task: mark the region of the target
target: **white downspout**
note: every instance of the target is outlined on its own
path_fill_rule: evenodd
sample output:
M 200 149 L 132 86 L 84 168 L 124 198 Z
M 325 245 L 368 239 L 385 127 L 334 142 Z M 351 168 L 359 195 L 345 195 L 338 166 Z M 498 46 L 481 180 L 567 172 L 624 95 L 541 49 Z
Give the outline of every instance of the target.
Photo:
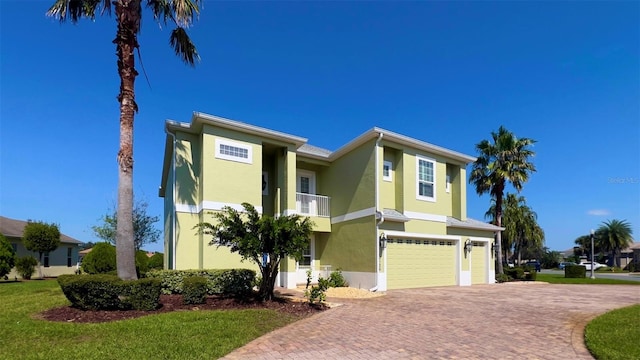
M 376 245 L 376 250 L 375 257 L 376 261 L 375 282 L 375 286 L 368 291 L 374 292 L 378 290 L 379 263 L 380 247 L 380 243 L 378 238 L 379 226 L 381 224 L 384 222 L 384 217 L 382 211 L 380 211 L 379 180 L 379 148 L 380 142 L 383 138 L 383 134 L 381 131 L 376 141 L 375 152 L 375 201 L 376 215 L 380 214 L 379 215 L 380 221 L 376 223 L 376 237 L 375 241 Z
M 176 171 L 175 167 L 176 151 L 176 135 L 170 132 L 165 127 L 165 131 L 167 135 L 172 137 L 172 157 L 171 161 L 172 181 L 172 221 L 171 225 L 172 241 L 172 269 L 176 271 L 176 215 L 176 176 L 175 178 Z

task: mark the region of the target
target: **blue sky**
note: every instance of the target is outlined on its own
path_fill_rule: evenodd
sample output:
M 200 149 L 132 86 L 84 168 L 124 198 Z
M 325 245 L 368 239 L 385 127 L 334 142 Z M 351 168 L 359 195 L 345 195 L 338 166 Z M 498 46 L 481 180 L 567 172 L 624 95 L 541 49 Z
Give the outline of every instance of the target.
M 205 2 L 199 21 L 190 32 L 203 60 L 194 68 L 183 65 L 168 46 L 168 35 L 146 13 L 139 42 L 149 85 L 140 67 L 136 90 L 140 113 L 136 116 L 134 188 L 137 196 L 148 201 L 150 214 L 162 217 L 162 200 L 157 196 L 162 164 L 165 119 L 189 121 L 193 111 L 205 112 L 309 138 L 309 144 L 335 150 L 374 125 L 474 156 L 474 146 L 502 124 L 519 136 L 536 139 L 534 162 L 538 169 L 522 191 L 546 233 L 546 246 L 558 251 L 572 247 L 574 239 L 609 219 L 626 219 L 632 224 L 635 237 L 640 238 L 640 2 Z M 107 17 L 62 25 L 44 15 L 51 1 L 0 1 L 0 120 L 0 215 L 59 223 L 63 233 L 83 241 L 97 241 L 90 228 L 115 203 L 117 182 L 118 118 L 118 81 L 114 45 L 115 19 Z M 477 196 L 470 184 L 468 190 L 468 216 L 481 220 L 489 204 L 489 196 Z M 163 250 L 160 242 L 147 249 Z

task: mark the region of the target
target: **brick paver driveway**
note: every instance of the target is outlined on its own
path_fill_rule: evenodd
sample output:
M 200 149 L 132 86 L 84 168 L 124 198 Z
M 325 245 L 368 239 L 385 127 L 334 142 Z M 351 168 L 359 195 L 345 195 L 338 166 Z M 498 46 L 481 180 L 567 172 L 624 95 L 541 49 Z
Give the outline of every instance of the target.
M 640 286 L 602 285 L 557 285 L 539 284 L 507 284 L 415 289 L 389 291 L 386 296 L 367 300 L 331 300 L 345 304 L 272 332 L 229 354 L 226 359 L 437 359 L 592 359 L 583 343 L 583 329 L 589 320 L 604 312 L 640 302 Z

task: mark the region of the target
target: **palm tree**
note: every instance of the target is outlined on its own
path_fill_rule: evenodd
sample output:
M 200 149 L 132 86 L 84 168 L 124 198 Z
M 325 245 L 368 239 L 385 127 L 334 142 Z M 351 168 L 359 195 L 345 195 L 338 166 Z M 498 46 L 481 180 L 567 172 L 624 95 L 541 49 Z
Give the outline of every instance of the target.
M 620 268 L 620 254 L 621 250 L 630 246 L 633 242 L 631 225 L 625 220 L 615 220 L 615 219 L 607 222 L 603 222 L 596 232 L 596 238 L 602 250 L 610 252 L 615 261 L 615 266 Z
M 122 279 L 136 279 L 134 252 L 133 207 L 133 130 L 134 116 L 138 109 L 135 99 L 134 81 L 138 73 L 135 68 L 135 51 L 139 51 L 138 37 L 142 18 L 142 0 L 56 0 L 46 14 L 63 22 L 69 20 L 76 24 L 81 18 L 95 19 L 96 14 L 110 14 L 112 4 L 115 9 L 117 27 L 116 36 L 113 42 L 116 46 L 117 65 L 120 81 L 120 91 L 117 98 L 120 105 L 120 146 L 117 157 L 119 174 L 118 185 L 116 244 L 117 250 L 117 274 Z M 145 4 L 151 11 L 156 21 L 162 24 L 173 23 L 175 27 L 170 34 L 170 44 L 178 56 L 186 63 L 193 66 L 199 57 L 194 45 L 185 31 L 193 22 L 199 13 L 199 8 L 202 0 L 146 0 Z
M 541 252 L 544 240 L 544 232 L 537 222 L 537 215 L 526 203 L 526 199 L 522 196 L 508 193 L 504 199 L 502 213 L 503 213 L 502 222 L 504 229 L 501 238 L 503 255 L 508 258 L 511 253 L 512 247 L 517 256 L 519 265 L 521 262 L 523 252 L 527 254 L 533 254 Z M 495 200 L 485 215 L 485 217 L 494 219 L 495 215 Z
M 519 193 L 523 185 L 529 178 L 529 174 L 535 171 L 535 165 L 529 161 L 535 154 L 529 147 L 536 141 L 528 138 L 519 139 L 511 132 L 502 126 L 496 132 L 492 132 L 493 144 L 487 140 L 483 140 L 475 146 L 479 154 L 473 165 L 469 181 L 475 185 L 478 195 L 489 193 L 495 201 L 495 225 L 502 227 L 503 196 L 505 187 L 509 182 Z M 498 232 L 496 241 L 498 273 L 503 274 L 501 232 Z

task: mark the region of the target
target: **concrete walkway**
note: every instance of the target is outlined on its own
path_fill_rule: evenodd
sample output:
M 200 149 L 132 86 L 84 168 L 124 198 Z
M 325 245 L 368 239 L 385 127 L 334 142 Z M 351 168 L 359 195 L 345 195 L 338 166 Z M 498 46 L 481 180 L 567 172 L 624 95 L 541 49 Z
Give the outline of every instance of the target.
M 328 299 L 342 305 L 272 332 L 229 354 L 226 359 L 469 359 L 593 359 L 584 345 L 583 334 L 585 324 L 598 315 L 613 309 L 640 303 L 640 286 L 604 285 L 557 285 L 538 283 L 476 285 L 469 287 L 447 287 L 389 291 L 386 296 L 363 300 Z

